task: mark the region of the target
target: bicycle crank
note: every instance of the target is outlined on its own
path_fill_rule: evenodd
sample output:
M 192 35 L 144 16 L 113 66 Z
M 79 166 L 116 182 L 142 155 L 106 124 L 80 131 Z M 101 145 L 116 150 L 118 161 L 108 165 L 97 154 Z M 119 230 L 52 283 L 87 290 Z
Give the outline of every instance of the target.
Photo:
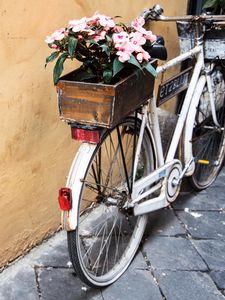
M 171 168 L 169 173 L 167 177 L 166 186 L 166 197 L 168 202 L 170 203 L 174 201 L 178 195 L 180 190 L 182 173 L 182 166 L 180 162 L 176 162 Z

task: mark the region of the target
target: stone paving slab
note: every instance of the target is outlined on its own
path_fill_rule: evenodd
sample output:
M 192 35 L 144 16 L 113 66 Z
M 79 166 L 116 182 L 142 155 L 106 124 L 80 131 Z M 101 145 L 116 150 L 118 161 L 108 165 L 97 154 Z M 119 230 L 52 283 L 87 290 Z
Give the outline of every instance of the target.
M 150 237 L 146 243 L 144 244 L 143 248 L 150 262 L 152 267 L 155 269 L 183 270 L 197 270 L 206 271 L 207 267 L 201 257 L 193 246 L 189 240 L 183 238 L 165 237 Z
M 72 300 L 76 299 L 95 300 L 104 300 L 101 294 L 101 291 L 90 288 L 85 285 L 81 283 L 72 270 L 65 269 L 59 268 L 39 268 L 38 271 L 38 275 L 39 287 L 41 299 L 51 300 L 60 299 Z
M 223 167 L 219 175 L 212 185 L 210 186 L 213 187 L 220 187 L 218 188 L 222 187 L 225 187 L 225 168 Z M 225 164 L 224 165 L 225 167 Z
M 217 288 L 213 281 L 208 274 L 200 272 L 175 271 L 159 271 L 155 273 L 157 278 L 160 286 L 164 295 L 167 300 L 188 300 L 192 299 L 201 300 L 224 300 L 224 298 Z
M 179 210 L 183 210 L 186 208 L 193 210 L 201 210 L 205 211 L 216 210 L 225 210 L 225 168 L 223 168 L 217 178 L 214 182 L 209 188 L 199 192 L 193 191 L 187 183 L 176 200 L 172 205 L 174 209 Z
M 18 264 L 5 270 L 4 272 L 0 273 L 0 300 L 15 300 L 19 299 L 34 300 L 38 300 L 39 296 L 37 288 L 36 279 L 35 269 L 28 265 L 21 263 L 23 264 Z
M 148 222 L 146 228 L 145 235 L 150 236 L 150 235 L 167 236 L 178 236 L 186 234 L 185 230 L 172 209 L 163 209 L 158 211 L 150 213 L 148 216 Z
M 207 264 L 208 265 L 210 270 L 215 270 L 220 271 L 218 270 L 224 271 L 225 269 L 225 240 L 192 240 L 192 241 L 198 252 Z
M 220 211 L 224 209 L 225 209 L 225 202 L 224 195 L 225 187 L 215 187 L 199 192 L 200 193 L 195 192 L 189 193 L 185 192 L 178 196 L 178 199 L 171 205 L 173 206 L 175 210 L 183 210 L 187 208 L 191 210 L 200 211 Z
M 140 261 L 144 262 L 143 256 L 139 253 L 135 258 L 133 262 L 125 273 L 112 285 L 104 289 L 103 289 L 102 293 L 104 300 L 116 300 L 133 299 L 144 300 L 148 299 L 161 300 L 162 296 L 155 280 L 151 273 L 148 269 L 145 262 L 145 269 L 140 269 Z
M 212 239 L 218 239 L 225 238 L 225 213 L 220 211 L 206 211 L 208 212 L 203 211 L 199 212 L 187 211 L 182 212 L 178 211 L 177 214 L 179 218 L 186 227 L 189 233 L 190 233 L 193 238 Z
M 38 247 L 34 249 L 23 258 L 24 262 L 32 266 L 36 266 L 41 267 L 41 266 L 48 267 L 48 266 L 53 267 L 64 267 L 62 268 L 68 267 L 68 262 L 70 266 L 70 261 L 68 252 L 67 243 L 67 235 L 65 231 L 61 231 L 55 235 L 49 240 L 45 242 L 42 243 L 41 247 Z
M 219 289 L 224 290 L 225 290 L 225 270 L 223 271 L 214 271 L 210 272 L 210 275 L 213 280 L 216 284 Z

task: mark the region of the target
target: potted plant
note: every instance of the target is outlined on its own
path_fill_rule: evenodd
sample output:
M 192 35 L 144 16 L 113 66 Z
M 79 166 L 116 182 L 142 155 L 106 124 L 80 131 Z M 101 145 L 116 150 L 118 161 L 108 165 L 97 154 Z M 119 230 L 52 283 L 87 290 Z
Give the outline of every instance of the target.
M 54 50 L 51 55 L 47 57 L 46 64 L 57 59 L 53 73 L 54 84 L 56 85 L 63 70 L 63 65 L 66 59 L 76 59 L 82 63 L 82 69 L 86 71 L 86 75 L 84 79 L 90 78 L 94 79 L 98 82 L 110 83 L 114 76 L 124 68 L 127 68 L 132 65 L 140 69 L 144 68 L 155 76 L 154 70 L 149 62 L 150 56 L 145 49 L 150 46 L 156 40 L 156 36 L 144 28 L 145 21 L 142 17 L 138 17 L 128 26 L 121 22 L 116 23 L 114 18 L 99 14 L 96 14 L 90 18 L 84 18 L 77 20 L 71 20 L 67 27 L 57 30 L 50 35 L 46 37 L 45 41 L 50 48 Z
M 119 17 L 112 18 L 98 13 L 89 18 L 85 17 L 78 20 L 71 20 L 67 27 L 57 30 L 50 35 L 46 37 L 45 41 L 53 51 L 46 59 L 46 65 L 51 62 L 56 60 L 53 72 L 53 80 L 57 88 L 59 96 L 59 105 L 61 117 L 71 121 L 78 121 L 82 123 L 99 124 L 105 126 L 113 125 L 116 121 L 112 115 L 115 115 L 115 110 L 119 107 L 127 114 L 138 107 L 140 103 L 147 100 L 152 94 L 152 84 L 156 75 L 156 71 L 152 64 L 150 54 L 146 51 L 156 40 L 156 36 L 151 32 L 144 28 L 145 22 L 144 18 L 140 16 L 136 17 L 129 26 L 116 21 Z M 79 69 L 61 78 L 60 77 L 63 71 L 63 67 L 65 60 L 75 60 L 81 61 L 81 65 Z M 121 94 L 126 95 L 130 94 L 129 109 L 127 109 L 126 99 Z M 108 112 L 101 108 L 106 104 Z M 132 75 L 135 70 L 139 70 L 133 77 Z M 128 79 L 124 81 L 124 79 L 127 75 L 131 75 L 127 77 Z

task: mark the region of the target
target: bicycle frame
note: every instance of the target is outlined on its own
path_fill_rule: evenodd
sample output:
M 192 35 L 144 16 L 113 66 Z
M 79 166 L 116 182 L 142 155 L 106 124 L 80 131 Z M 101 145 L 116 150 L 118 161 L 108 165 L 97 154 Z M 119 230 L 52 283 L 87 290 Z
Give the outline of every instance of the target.
M 179 185 L 180 181 L 184 175 L 188 176 L 192 174 L 194 170 L 194 161 L 192 153 L 192 145 L 190 141 L 192 132 L 187 124 L 194 124 L 195 111 L 201 94 L 207 80 L 208 86 L 212 89 L 210 79 L 207 79 L 208 75 L 201 75 L 201 72 L 204 67 L 204 63 L 203 46 L 200 44 L 191 50 L 169 61 L 163 65 L 157 68 L 157 73 L 159 74 L 187 59 L 196 56 L 197 61 L 196 62 L 191 79 L 174 132 L 172 138 L 168 152 L 165 158 L 163 157 L 162 140 L 160 132 L 158 112 L 156 106 L 156 99 L 155 97 L 150 101 L 151 113 L 149 114 L 144 113 L 142 121 L 144 125 L 149 121 L 155 141 L 158 163 L 159 168 L 149 175 L 134 183 L 132 197 L 132 201 L 128 203 L 128 207 L 134 207 L 134 214 L 137 215 L 144 214 L 167 206 L 172 202 L 167 199 L 166 193 L 167 177 L 174 165 L 177 164 L 180 166 L 180 176 L 178 181 L 170 184 Z M 183 129 L 184 129 L 184 137 L 183 141 L 184 145 L 184 168 L 182 168 L 181 162 L 174 158 Z M 140 201 L 159 189 L 162 188 L 160 193 L 157 197 L 153 197 L 139 204 Z M 142 137 L 139 136 L 139 141 L 138 143 L 134 169 L 136 170 Z M 212 111 L 215 111 L 212 100 L 210 103 Z M 143 194 L 140 192 L 146 190 Z
M 151 113 L 147 116 L 144 112 L 142 119 L 143 124 L 149 122 L 154 138 L 157 156 L 158 168 L 152 173 L 134 183 L 131 200 L 126 206 L 133 207 L 135 215 L 140 215 L 168 206 L 177 197 L 176 187 L 179 193 L 179 187 L 181 180 L 184 176 L 190 176 L 194 173 L 195 164 L 192 152 L 192 145 L 191 140 L 196 110 L 201 94 L 206 83 L 209 91 L 210 103 L 214 124 L 218 125 L 215 112 L 214 99 L 210 74 L 210 70 L 206 70 L 204 59 L 203 46 L 202 37 L 199 37 L 197 32 L 195 42 L 196 46 L 187 52 L 174 58 L 157 68 L 157 73 L 159 74 L 180 63 L 189 58 L 196 57 L 196 63 L 194 67 L 190 82 L 172 138 L 166 157 L 163 156 L 162 139 L 159 126 L 159 118 L 156 103 L 156 96 L 150 102 Z M 158 15 L 151 20 L 160 21 L 178 21 L 191 20 L 196 22 L 207 19 L 216 19 L 217 21 L 224 20 L 224 16 L 205 16 L 167 17 Z M 174 158 L 180 140 L 182 135 L 184 131 L 183 138 L 184 158 L 183 167 L 180 160 Z M 136 170 L 142 137 L 139 136 L 139 140 L 135 160 L 134 170 Z M 176 191 L 170 201 L 168 195 L 169 186 Z M 169 176 L 171 171 L 176 173 L 176 180 L 173 179 L 173 176 Z M 152 197 L 153 193 L 157 190 L 161 192 L 156 197 Z M 203 69 L 205 71 L 203 75 L 200 74 Z M 138 203 L 145 198 L 145 202 Z

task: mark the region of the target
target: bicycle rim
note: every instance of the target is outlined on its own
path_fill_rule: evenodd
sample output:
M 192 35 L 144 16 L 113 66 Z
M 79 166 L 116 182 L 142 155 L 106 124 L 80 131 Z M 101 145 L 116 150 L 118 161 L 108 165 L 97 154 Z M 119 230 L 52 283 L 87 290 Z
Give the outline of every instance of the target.
M 223 162 L 224 156 L 224 141 L 225 137 L 224 132 L 225 117 L 224 96 L 225 87 L 222 72 L 217 68 L 212 75 L 214 92 L 215 94 L 215 102 L 216 114 L 219 126 L 216 126 L 212 117 L 207 86 L 205 86 L 198 105 L 195 119 L 195 123 L 193 131 L 192 142 L 193 155 L 195 158 L 195 170 L 193 174 L 190 178 L 190 182 L 195 189 L 200 190 L 207 188 L 215 179 L 219 172 Z
M 125 209 L 124 205 L 128 199 L 129 191 L 129 186 L 131 182 L 133 154 L 135 124 L 134 119 L 128 119 L 112 130 L 108 130 L 96 150 L 91 159 L 84 179 L 80 196 L 78 225 L 76 230 L 68 233 L 68 243 L 70 255 L 76 273 L 80 279 L 90 286 L 95 287 L 107 286 L 120 277 L 129 265 L 137 250 L 144 232 L 147 219 L 147 215 L 135 217 L 130 209 Z M 137 171 L 136 179 L 138 179 L 154 169 L 155 162 L 152 144 L 147 131 L 144 135 Z M 135 127 L 137 132 L 136 139 L 138 139 L 139 125 Z

